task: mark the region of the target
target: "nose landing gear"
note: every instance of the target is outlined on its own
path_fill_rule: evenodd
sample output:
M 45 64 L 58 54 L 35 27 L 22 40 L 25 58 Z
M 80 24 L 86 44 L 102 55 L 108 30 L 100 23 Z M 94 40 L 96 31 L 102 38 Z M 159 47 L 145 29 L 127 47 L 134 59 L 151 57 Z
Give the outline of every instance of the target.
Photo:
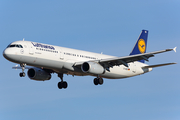
M 20 65 L 22 69 L 22 72 L 18 75 L 21 77 L 25 77 L 25 72 L 24 72 L 26 64 L 22 63 Z
M 20 73 L 19 74 L 20 77 L 25 77 L 25 72 L 22 72 Z

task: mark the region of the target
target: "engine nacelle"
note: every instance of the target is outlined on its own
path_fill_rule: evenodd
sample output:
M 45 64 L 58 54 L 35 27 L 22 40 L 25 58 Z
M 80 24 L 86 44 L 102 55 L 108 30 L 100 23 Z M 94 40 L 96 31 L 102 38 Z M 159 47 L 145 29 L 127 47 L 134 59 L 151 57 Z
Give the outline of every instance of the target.
M 34 80 L 41 81 L 50 80 L 51 78 L 51 74 L 42 69 L 38 68 L 30 68 L 27 73 L 29 78 Z
M 83 72 L 95 74 L 104 74 L 105 72 L 105 71 L 104 67 L 99 64 L 95 62 L 84 62 L 81 67 L 81 69 Z

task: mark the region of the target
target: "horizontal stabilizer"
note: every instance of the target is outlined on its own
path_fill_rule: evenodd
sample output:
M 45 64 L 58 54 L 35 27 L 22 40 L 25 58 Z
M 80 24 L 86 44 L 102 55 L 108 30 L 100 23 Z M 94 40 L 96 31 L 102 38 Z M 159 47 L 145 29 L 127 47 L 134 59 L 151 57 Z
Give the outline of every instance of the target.
M 164 66 L 169 65 L 176 64 L 178 63 L 168 63 L 164 64 L 161 64 L 153 65 L 142 67 L 143 68 L 151 68 Z
M 19 69 L 21 69 L 23 68 L 17 65 L 13 67 L 11 68 L 13 69 L 17 69 L 15 70 Z M 26 66 L 25 69 L 29 69 L 33 67 Z

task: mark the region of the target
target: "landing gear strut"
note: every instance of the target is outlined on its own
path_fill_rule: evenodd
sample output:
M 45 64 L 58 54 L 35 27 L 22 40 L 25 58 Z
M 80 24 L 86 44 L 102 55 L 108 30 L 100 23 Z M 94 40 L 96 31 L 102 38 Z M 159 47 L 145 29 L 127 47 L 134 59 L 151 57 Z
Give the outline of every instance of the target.
M 24 72 L 26 64 L 22 63 L 20 65 L 22 69 L 22 72 L 18 75 L 21 77 L 25 77 L 25 72 Z
M 103 82 L 103 78 L 99 77 L 98 77 L 94 79 L 94 84 L 96 85 L 100 84 L 98 85 L 102 85 L 104 81 Z
M 64 88 L 65 90 L 68 86 L 68 85 L 66 81 L 63 81 L 63 74 L 59 73 L 58 76 L 61 80 L 62 81 L 58 83 L 58 88 L 60 89 Z

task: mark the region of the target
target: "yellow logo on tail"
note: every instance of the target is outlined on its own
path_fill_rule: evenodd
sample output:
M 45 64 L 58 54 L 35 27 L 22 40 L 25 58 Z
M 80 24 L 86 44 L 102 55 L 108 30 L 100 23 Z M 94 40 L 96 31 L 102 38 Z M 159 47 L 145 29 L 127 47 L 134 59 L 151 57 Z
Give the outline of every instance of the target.
M 138 42 L 138 47 L 140 52 L 143 53 L 144 53 L 146 49 L 146 45 L 144 39 L 140 39 Z

